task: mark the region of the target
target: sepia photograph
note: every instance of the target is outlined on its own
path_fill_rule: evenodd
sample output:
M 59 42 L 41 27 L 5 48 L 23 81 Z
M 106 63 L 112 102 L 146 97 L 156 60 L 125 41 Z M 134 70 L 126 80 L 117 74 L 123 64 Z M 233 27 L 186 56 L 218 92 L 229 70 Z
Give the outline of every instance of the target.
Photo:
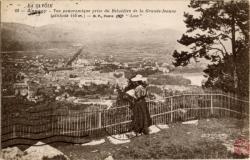
M 0 4 L 1 36 L 0 51 L 1 76 L 0 109 L 0 160 L 107 160 L 152 159 L 249 159 L 250 147 L 249 124 L 249 0 L 151 0 L 143 1 L 121 0 L 117 1 L 107 0 L 92 1 L 70 0 L 53 1 L 41 0 L 1 0 Z

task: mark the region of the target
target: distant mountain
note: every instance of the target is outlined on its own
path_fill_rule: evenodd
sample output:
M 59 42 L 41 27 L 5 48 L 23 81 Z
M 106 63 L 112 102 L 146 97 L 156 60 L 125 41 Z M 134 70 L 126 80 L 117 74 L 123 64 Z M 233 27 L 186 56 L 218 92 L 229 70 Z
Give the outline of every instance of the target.
M 23 24 L 15 23 L 1 23 L 2 47 L 2 51 L 19 51 L 28 50 L 45 49 L 63 46 L 67 45 L 67 41 L 66 41 L 62 39 L 61 40 L 54 38 L 54 34 L 50 34 L 54 31 L 48 33 L 48 30 L 42 30 L 38 27 L 35 27 Z M 60 30 L 54 33 L 58 33 L 62 34 Z
M 151 29 L 145 30 L 140 30 L 139 28 L 123 29 L 107 27 L 103 29 L 98 30 L 98 25 L 92 26 L 88 24 L 74 25 L 67 24 L 67 25 L 52 24 L 39 27 L 35 27 L 23 24 L 15 23 L 1 23 L 2 43 L 2 51 L 18 51 L 58 48 L 66 48 L 74 46 L 74 44 L 80 44 L 86 48 L 84 50 L 94 55 L 104 55 L 111 54 L 124 57 L 131 56 L 145 56 L 154 57 L 157 53 L 160 60 L 163 56 L 167 59 L 171 58 L 171 54 L 176 47 L 177 41 L 180 37 L 181 33 L 172 29 L 159 29 L 155 30 Z

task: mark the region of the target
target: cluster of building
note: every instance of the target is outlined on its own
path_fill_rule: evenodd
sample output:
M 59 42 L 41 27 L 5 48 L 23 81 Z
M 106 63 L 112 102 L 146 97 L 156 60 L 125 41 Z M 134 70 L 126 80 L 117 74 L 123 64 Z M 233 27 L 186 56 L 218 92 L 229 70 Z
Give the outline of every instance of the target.
M 74 97 L 70 95 L 66 92 L 62 92 L 63 89 L 66 90 L 72 86 L 76 86 L 82 89 L 84 86 L 99 85 L 106 85 L 117 86 L 124 88 L 127 84 L 127 80 L 125 76 L 125 72 L 129 70 L 135 71 L 147 69 L 157 70 L 167 74 L 170 70 L 170 66 L 167 64 L 159 64 L 151 60 L 146 60 L 131 62 L 123 62 L 123 63 L 115 61 L 112 55 L 106 58 L 95 57 L 91 58 L 83 58 L 74 55 L 74 59 L 70 59 L 71 63 L 70 62 L 70 66 L 66 66 L 67 64 L 67 59 L 63 58 L 49 58 L 42 55 L 38 55 L 34 57 L 29 57 L 25 56 L 16 59 L 8 58 L 9 63 L 10 62 L 18 65 L 22 64 L 19 71 L 16 75 L 12 88 L 14 91 L 14 95 L 16 96 L 20 95 L 26 97 L 30 101 L 38 102 L 43 100 L 47 95 L 60 94 L 56 98 L 56 100 L 69 100 L 72 102 L 76 102 Z M 102 72 L 102 68 L 106 68 L 107 67 L 111 67 L 111 70 Z M 46 92 L 51 92 L 50 94 L 46 94 Z

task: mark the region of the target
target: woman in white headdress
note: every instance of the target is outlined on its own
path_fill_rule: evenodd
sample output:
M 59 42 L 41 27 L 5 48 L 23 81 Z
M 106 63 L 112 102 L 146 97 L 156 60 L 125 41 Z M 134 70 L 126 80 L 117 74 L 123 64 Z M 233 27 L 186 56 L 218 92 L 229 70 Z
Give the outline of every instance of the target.
M 130 80 L 135 84 L 134 94 L 135 100 L 133 108 L 133 117 L 132 121 L 133 125 L 133 130 L 137 133 L 141 133 L 148 134 L 149 132 L 148 127 L 153 124 L 150 116 L 148 107 L 147 106 L 145 98 L 146 98 L 147 94 L 146 86 L 147 82 L 147 78 L 146 78 L 141 75 L 136 75 L 135 77 Z

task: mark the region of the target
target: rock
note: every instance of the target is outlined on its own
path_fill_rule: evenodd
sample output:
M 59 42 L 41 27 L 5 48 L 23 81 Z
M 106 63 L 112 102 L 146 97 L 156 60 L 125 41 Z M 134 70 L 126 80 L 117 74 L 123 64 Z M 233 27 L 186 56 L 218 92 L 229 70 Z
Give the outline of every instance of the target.
M 53 147 L 42 142 L 39 142 L 25 150 L 26 155 L 22 157 L 25 159 L 23 160 L 45 160 L 45 159 L 47 160 L 55 158 L 62 160 L 69 160 L 69 158 L 60 151 Z
M 198 120 L 190 120 L 192 121 L 187 121 L 181 123 L 183 124 L 189 124 L 198 125 Z
M 5 149 L 2 149 L 2 158 L 5 160 L 22 160 L 22 156 L 24 155 L 24 151 L 23 153 L 18 147 L 9 147 Z
M 163 129 L 168 129 L 170 127 L 168 125 L 164 124 L 161 124 L 157 125 L 158 128 Z
M 129 132 L 125 133 L 129 139 L 130 138 L 137 136 L 136 135 L 136 133 L 132 131 L 133 132 Z
M 105 158 L 105 160 L 114 160 L 112 156 L 107 156 L 109 157 Z
M 98 152 L 97 148 L 96 150 L 90 151 L 93 153 Z
M 153 125 L 149 127 L 149 134 L 151 134 L 159 132 L 161 130 L 155 125 Z
M 115 135 L 109 136 L 107 137 L 109 141 L 113 144 L 121 144 L 130 142 L 130 140 L 127 136 L 126 134 L 118 134 L 120 135 Z
M 94 145 L 98 145 L 104 143 L 105 143 L 105 139 L 101 139 L 99 140 L 94 140 L 88 143 L 85 143 L 81 145 L 83 146 Z

